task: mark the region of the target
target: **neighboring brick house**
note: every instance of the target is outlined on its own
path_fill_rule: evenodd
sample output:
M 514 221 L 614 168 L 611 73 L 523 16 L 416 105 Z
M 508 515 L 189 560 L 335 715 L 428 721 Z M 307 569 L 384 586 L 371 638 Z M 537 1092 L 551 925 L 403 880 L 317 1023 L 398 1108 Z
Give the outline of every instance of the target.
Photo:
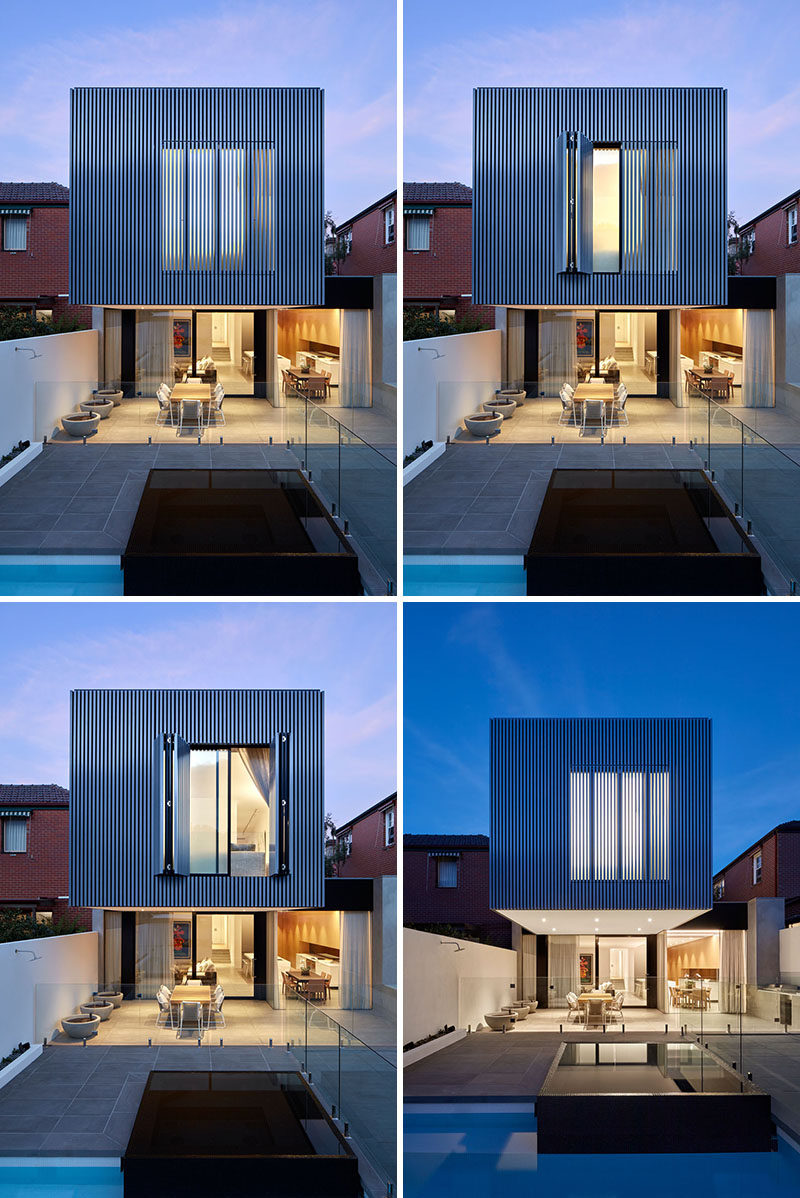
M 77 920 L 87 929 L 91 928 L 92 918 L 90 909 L 70 907 L 68 896 L 69 818 L 69 791 L 58 785 L 6 785 L 0 785 L 0 909 L 12 907 L 58 919 L 65 916 Z
M 750 256 L 740 262 L 740 274 L 750 276 L 775 276 L 800 272 L 800 243 L 798 239 L 798 205 L 800 201 L 800 191 L 796 191 L 778 202 L 751 220 L 740 226 L 740 241 L 747 244 L 750 250 Z
M 714 901 L 747 901 L 754 898 L 785 898 L 787 923 L 800 922 L 800 820 L 785 822 L 774 828 L 714 875 Z
M 460 183 L 404 183 L 404 282 L 404 309 L 416 309 L 459 320 L 479 320 L 486 328 L 493 328 L 495 323 L 494 307 L 472 305 L 472 188 Z
M 451 927 L 453 935 L 462 935 L 501 947 L 511 947 L 512 925 L 506 918 L 489 907 L 489 838 L 484 835 L 412 835 L 403 836 L 404 892 L 403 921 L 405 926 L 421 930 L 444 925 Z
M 336 273 L 343 276 L 374 276 L 397 273 L 396 239 L 397 235 L 397 192 L 392 192 L 360 212 L 349 220 L 337 225 L 335 237 L 341 255 L 336 262 Z
M 397 874 L 397 797 L 395 792 L 334 830 L 328 854 L 335 853 L 337 858 L 335 865 L 336 876 L 344 878 L 373 878 Z
M 51 183 L 0 183 L 0 307 L 32 311 L 42 318 L 66 316 L 80 322 L 83 327 L 91 328 L 91 308 L 70 305 L 68 293 L 69 193 L 67 186 Z

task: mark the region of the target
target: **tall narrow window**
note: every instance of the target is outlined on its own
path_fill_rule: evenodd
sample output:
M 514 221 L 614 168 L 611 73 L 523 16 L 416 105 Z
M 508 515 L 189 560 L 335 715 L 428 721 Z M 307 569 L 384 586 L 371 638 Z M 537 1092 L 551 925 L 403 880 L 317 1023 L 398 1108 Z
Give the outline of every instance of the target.
M 669 834 L 669 774 L 665 772 L 651 772 L 650 780 L 650 877 L 655 880 L 667 880 L 669 876 L 670 843 Z
M 752 857 L 753 875 L 753 884 L 756 885 L 761 882 L 762 874 L 762 854 L 760 851 Z
M 570 792 L 569 796 L 570 812 L 570 879 L 576 881 L 590 880 L 592 858 L 591 845 L 592 825 L 591 792 L 592 775 L 587 771 L 571 771 L 570 776 Z
M 385 847 L 389 847 L 395 843 L 395 813 L 393 808 L 384 812 L 384 843 Z
M 616 772 L 597 772 L 594 776 L 594 833 L 595 877 L 600 880 L 612 880 L 617 879 L 618 869 L 618 776 Z
M 389 245 L 395 242 L 395 210 L 393 206 L 384 210 L 385 234 L 385 244 Z
M 166 146 L 162 151 L 162 250 L 163 270 L 182 270 L 184 265 L 184 176 L 185 172 L 184 149 Z
M 188 152 L 187 175 L 188 216 L 189 220 L 188 255 L 188 269 L 193 271 L 213 269 L 216 257 L 217 199 L 215 150 L 207 148 L 189 148 Z
M 789 245 L 794 245 L 797 241 L 798 209 L 796 205 L 787 210 L 787 241 Z
M 248 182 L 247 173 L 247 155 L 243 148 L 220 149 L 220 219 L 219 223 L 221 266 L 223 270 L 240 270 L 244 268 L 246 247 Z
M 623 772 L 620 778 L 620 806 L 621 876 L 623 880 L 641 880 L 644 876 L 645 839 L 645 776 L 639 772 Z
M 593 203 L 592 214 L 593 220 L 592 259 L 594 272 L 619 272 L 620 266 L 620 148 L 601 148 L 595 147 L 593 151 L 592 173 L 593 183 Z

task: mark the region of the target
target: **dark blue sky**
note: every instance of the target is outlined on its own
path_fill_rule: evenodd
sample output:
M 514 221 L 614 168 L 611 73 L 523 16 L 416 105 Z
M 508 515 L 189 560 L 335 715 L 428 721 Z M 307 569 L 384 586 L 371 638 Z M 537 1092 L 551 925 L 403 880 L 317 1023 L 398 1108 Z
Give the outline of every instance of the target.
M 566 603 L 404 604 L 404 831 L 488 833 L 488 763 L 489 719 L 494 716 L 710 716 L 713 722 L 714 864 L 720 867 L 777 823 L 800 816 L 797 781 L 800 770 L 800 610 L 794 602 L 607 604 Z

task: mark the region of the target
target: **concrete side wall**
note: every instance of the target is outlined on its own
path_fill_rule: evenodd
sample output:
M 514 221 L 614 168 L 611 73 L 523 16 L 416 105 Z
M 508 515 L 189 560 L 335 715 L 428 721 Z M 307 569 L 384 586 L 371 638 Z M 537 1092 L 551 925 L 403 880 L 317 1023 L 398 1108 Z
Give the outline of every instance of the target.
M 767 986 L 775 983 L 779 980 L 781 968 L 780 959 L 780 935 L 785 923 L 785 903 L 783 898 L 769 899 L 751 899 L 748 903 L 747 956 L 747 976 L 748 988 Z
M 780 979 L 783 984 L 800 985 L 800 924 L 779 931 L 779 957 Z
M 98 387 L 100 336 L 94 329 L 69 333 L 4 342 L 0 343 L 0 376 L 3 384 L 0 390 L 0 453 L 4 453 L 21 440 L 41 440 L 58 426 L 61 416 L 73 410 L 78 402 L 90 398 L 92 390 Z
M 373 1009 L 380 1009 L 395 1017 L 397 1002 L 397 878 L 387 875 L 373 880 L 372 962 L 373 970 Z
M 494 1011 L 503 1003 L 513 1001 L 516 995 L 517 955 L 510 950 L 404 929 L 404 1010 L 403 1043 L 417 1041 L 445 1026 L 460 1028 L 475 1027 L 482 1022 L 486 1013 Z
M 403 454 L 408 455 L 425 440 L 445 440 L 447 435 L 455 435 L 463 416 L 479 409 L 483 401 L 491 397 L 502 381 L 502 334 L 497 329 L 479 332 L 405 342 L 403 347 L 404 363 L 404 405 Z
M 98 935 L 92 931 L 69 936 L 53 937 L 0 944 L 0 976 L 3 980 L 2 1020 L 0 1038 L 0 1055 L 6 1055 L 20 1042 L 35 1043 L 53 1035 L 62 1017 L 73 1013 L 79 1003 L 87 1000 L 98 986 Z
M 800 274 L 787 274 L 776 279 L 775 342 L 775 370 L 776 404 L 800 418 L 800 338 L 796 335 L 800 325 Z

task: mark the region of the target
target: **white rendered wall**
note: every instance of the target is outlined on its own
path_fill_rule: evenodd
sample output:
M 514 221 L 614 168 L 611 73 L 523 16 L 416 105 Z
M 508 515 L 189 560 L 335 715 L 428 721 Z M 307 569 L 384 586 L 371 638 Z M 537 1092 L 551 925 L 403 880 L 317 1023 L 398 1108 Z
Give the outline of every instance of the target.
M 500 1005 L 515 1000 L 519 992 L 510 988 L 517 978 L 517 956 L 514 951 L 404 928 L 404 1014 L 403 1043 L 418 1041 L 446 1026 L 475 1029 L 486 1013 L 497 1010 Z M 455 945 L 461 946 L 462 951 L 456 951 Z
M 800 985 L 800 924 L 783 929 L 779 932 L 780 978 L 782 983 L 794 985 Z
M 71 935 L 50 937 L 0 944 L 0 977 L 4 980 L 0 992 L 0 1055 L 6 1055 L 20 1042 L 36 1043 L 51 1037 L 58 1028 L 60 1019 L 75 1012 L 77 1006 L 91 997 L 98 984 L 98 934 L 93 931 Z
M 444 441 L 447 435 L 454 436 L 464 415 L 477 411 L 501 384 L 503 373 L 503 342 L 501 330 L 492 330 L 410 341 L 403 344 L 404 368 L 404 402 L 403 455 L 408 455 L 425 440 Z M 439 417 L 437 421 L 437 392 L 439 396 Z
M 50 436 L 59 425 L 60 417 L 75 409 L 78 403 L 91 397 L 91 392 L 98 387 L 100 335 L 97 329 L 0 342 L 0 456 L 21 440 L 41 441 L 45 435 Z

